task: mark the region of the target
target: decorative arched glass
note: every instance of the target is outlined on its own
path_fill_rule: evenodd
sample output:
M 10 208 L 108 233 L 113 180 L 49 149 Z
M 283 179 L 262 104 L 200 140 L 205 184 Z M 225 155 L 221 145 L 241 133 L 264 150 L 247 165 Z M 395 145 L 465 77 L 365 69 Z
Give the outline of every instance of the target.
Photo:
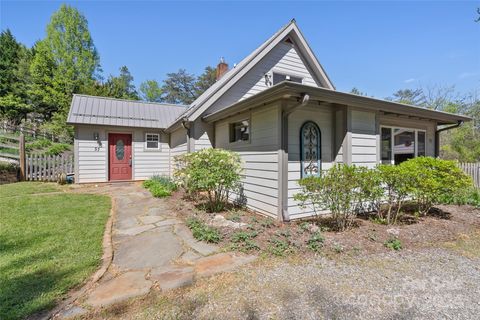
M 116 145 L 115 152 L 117 160 L 123 160 L 124 158 L 124 154 L 125 152 L 124 147 L 124 143 L 122 139 L 118 139 L 120 140 L 117 140 Z
M 300 150 L 301 172 L 301 176 L 302 178 L 310 176 L 319 176 L 321 171 L 321 133 L 319 127 L 315 123 L 311 121 L 306 121 L 302 126 L 300 132 Z

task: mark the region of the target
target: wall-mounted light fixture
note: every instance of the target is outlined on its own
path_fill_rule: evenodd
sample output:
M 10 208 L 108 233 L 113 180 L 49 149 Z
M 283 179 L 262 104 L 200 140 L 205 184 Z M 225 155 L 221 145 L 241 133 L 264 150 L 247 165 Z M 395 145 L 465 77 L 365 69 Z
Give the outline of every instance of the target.
M 97 141 L 99 141 L 99 133 L 98 132 L 94 132 L 93 135 L 93 139 Z

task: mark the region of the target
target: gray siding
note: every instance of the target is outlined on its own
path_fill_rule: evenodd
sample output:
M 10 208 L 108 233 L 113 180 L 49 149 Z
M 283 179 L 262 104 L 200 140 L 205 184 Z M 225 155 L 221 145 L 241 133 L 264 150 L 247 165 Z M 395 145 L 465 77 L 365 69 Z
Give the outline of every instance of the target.
M 376 112 L 355 110 L 351 110 L 350 114 L 351 116 L 351 158 L 352 164 L 363 166 L 371 168 L 375 167 L 377 163 L 377 146 L 376 123 Z
M 174 173 L 173 172 L 175 168 L 175 157 L 186 153 L 187 151 L 187 133 L 186 129 L 182 128 L 180 128 L 175 131 L 173 131 L 170 135 L 170 171 L 172 175 Z
M 170 150 L 168 142 L 168 136 L 157 131 L 153 130 L 135 130 L 132 145 L 133 152 L 134 170 L 133 169 L 134 180 L 145 180 L 149 178 L 153 175 L 162 175 L 169 176 L 170 172 Z M 145 149 L 145 133 L 160 133 L 160 150 Z
M 169 167 L 170 150 L 167 136 L 161 134 L 161 139 L 160 150 L 145 150 L 145 133 L 161 133 L 157 130 L 119 127 L 91 126 L 76 126 L 76 133 L 75 144 L 77 148 L 75 152 L 77 167 L 76 183 L 108 182 L 108 133 L 132 133 L 132 180 L 143 180 L 147 179 L 153 175 L 169 175 L 170 168 Z M 94 132 L 99 132 L 100 144 L 93 139 Z
M 75 145 L 78 146 L 75 152 L 77 170 L 76 168 L 77 176 L 74 178 L 77 183 L 104 182 L 108 181 L 108 136 L 107 138 L 105 127 L 83 126 L 76 126 L 76 132 Z M 93 139 L 94 132 L 99 132 L 99 143 Z
M 205 123 L 201 119 L 197 119 L 193 124 L 193 137 L 195 140 L 194 147 L 193 151 L 197 151 L 206 148 L 212 147 L 213 133 L 213 125 Z
M 273 217 L 277 217 L 278 205 L 278 159 L 279 137 L 278 133 L 279 117 L 277 106 L 268 106 L 268 107 L 256 109 L 250 113 L 241 114 L 218 122 L 215 127 L 215 133 L 216 147 L 231 150 L 239 153 L 243 163 L 243 174 L 242 183 L 244 196 L 247 196 L 247 207 L 264 214 Z M 250 141 L 231 143 L 229 141 L 229 123 L 250 118 L 251 134 Z
M 208 109 L 207 113 L 217 111 L 227 106 L 247 98 L 268 88 L 265 82 L 265 74 L 273 72 L 285 73 L 291 75 L 299 76 L 303 78 L 303 84 L 313 86 L 319 86 L 312 77 L 312 73 L 305 65 L 294 46 L 281 42 L 243 77 L 230 89 Z

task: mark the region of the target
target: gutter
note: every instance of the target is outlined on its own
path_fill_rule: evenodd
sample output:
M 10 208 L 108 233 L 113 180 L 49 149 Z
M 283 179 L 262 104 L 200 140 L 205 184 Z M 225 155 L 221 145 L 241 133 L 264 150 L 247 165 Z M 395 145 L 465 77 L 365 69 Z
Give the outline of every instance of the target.
M 279 204 L 278 209 L 279 207 L 278 217 L 283 221 L 290 221 L 288 210 L 288 119 L 290 114 L 295 110 L 308 104 L 310 100 L 310 96 L 306 93 L 302 93 L 298 103 L 291 107 L 287 109 L 282 109 L 281 118 L 281 137 L 279 159 L 279 173 L 278 181 L 279 197 L 278 202 Z
M 456 128 L 460 127 L 464 122 L 463 120 L 458 120 L 457 124 L 439 129 L 435 131 L 435 149 L 434 153 L 435 157 L 438 157 L 439 155 L 440 143 L 440 138 L 439 140 L 440 134 L 439 136 L 440 132 L 441 132 Z

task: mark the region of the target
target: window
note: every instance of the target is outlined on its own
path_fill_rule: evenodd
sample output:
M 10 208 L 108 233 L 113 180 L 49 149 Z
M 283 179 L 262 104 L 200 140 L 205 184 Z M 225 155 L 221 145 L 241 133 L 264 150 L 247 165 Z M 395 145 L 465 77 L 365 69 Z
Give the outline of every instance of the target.
M 124 146 L 125 146 L 123 141 L 124 140 L 120 139 L 116 141 L 115 153 L 116 159 L 120 161 L 124 159 L 125 150 Z
M 277 84 L 283 81 L 289 81 L 298 83 L 302 83 L 302 79 L 303 80 L 301 77 L 288 75 L 277 73 L 273 73 L 273 85 Z
M 398 164 L 407 160 L 415 157 L 415 131 L 413 130 L 393 128 L 394 136 L 394 140 L 393 153 L 394 163 Z
M 419 156 L 425 156 L 426 152 L 426 135 L 425 131 L 421 130 L 403 128 L 383 127 L 381 129 L 381 162 L 385 164 L 398 164 L 412 158 Z
M 319 176 L 321 171 L 321 134 L 320 130 L 316 124 L 312 121 L 308 121 L 303 124 L 300 130 L 301 174 L 302 178 L 310 176 Z
M 426 142 L 425 144 L 426 139 L 425 132 L 423 131 L 418 131 L 417 134 L 417 142 L 418 140 L 417 147 L 417 156 L 425 156 L 426 154 L 426 146 L 425 148 Z
M 250 136 L 249 131 L 250 131 L 249 126 L 249 122 L 248 120 L 244 120 L 242 121 L 236 122 L 230 124 L 230 135 L 229 139 L 230 143 L 236 142 L 239 141 L 248 141 Z
M 386 164 L 390 164 L 392 159 L 391 132 L 391 128 L 382 128 L 381 131 L 381 159 L 382 163 Z
M 154 149 L 158 150 L 160 145 L 159 140 L 160 140 L 160 136 L 159 134 L 151 133 L 146 133 L 145 144 L 145 148 L 148 149 Z

